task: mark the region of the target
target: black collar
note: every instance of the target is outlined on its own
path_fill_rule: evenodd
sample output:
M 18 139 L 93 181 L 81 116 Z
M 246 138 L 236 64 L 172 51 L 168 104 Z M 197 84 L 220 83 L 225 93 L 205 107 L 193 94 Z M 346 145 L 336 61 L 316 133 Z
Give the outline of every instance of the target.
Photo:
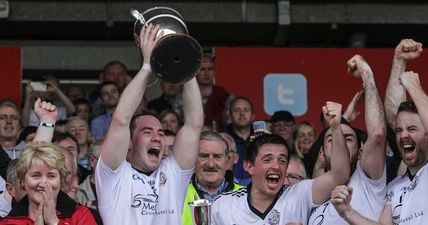
M 65 193 L 61 191 L 60 191 L 58 195 L 56 207 L 57 213 L 59 218 L 64 218 L 71 217 L 75 210 L 77 203 L 72 199 Z M 28 216 L 28 212 L 29 200 L 27 194 L 26 196 L 22 198 L 19 202 L 16 202 L 13 206 L 11 212 L 7 215 L 12 217 L 23 216 Z

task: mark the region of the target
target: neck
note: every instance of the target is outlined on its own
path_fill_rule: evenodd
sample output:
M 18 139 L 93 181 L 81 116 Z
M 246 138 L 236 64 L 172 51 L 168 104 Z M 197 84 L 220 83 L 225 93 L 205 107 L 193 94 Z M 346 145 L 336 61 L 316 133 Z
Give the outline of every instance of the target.
M 262 193 L 261 193 L 253 188 L 251 188 L 250 195 L 250 201 L 251 205 L 259 211 L 259 212 L 264 213 L 272 203 L 275 197 L 276 196 L 268 196 Z
M 0 142 L 0 145 L 3 149 L 8 150 L 9 150 L 15 147 L 16 145 L 16 140 L 4 139 L 3 138 Z
M 85 142 L 84 144 L 79 144 L 79 147 L 80 151 L 78 155 L 78 160 L 82 159 L 86 154 L 88 151 L 88 146 Z
M 203 97 L 206 97 L 211 95 L 213 88 L 213 87 L 214 86 L 210 85 L 199 84 L 200 91 Z
M 113 114 L 116 108 L 116 107 L 117 106 L 113 107 L 106 108 L 106 112 L 110 114 Z
M 233 130 L 237 136 L 241 137 L 244 140 L 246 140 L 250 137 L 251 133 L 251 129 L 248 125 L 248 127 L 237 127 L 233 126 Z
M 200 185 L 206 190 L 208 194 L 212 195 L 217 193 L 220 187 L 224 180 L 224 179 L 216 183 L 202 183 L 198 181 L 199 185 Z
M 418 171 L 424 166 L 425 166 L 428 161 L 425 161 L 424 163 L 418 166 L 408 167 L 408 169 L 411 175 L 414 176 L 415 176 Z

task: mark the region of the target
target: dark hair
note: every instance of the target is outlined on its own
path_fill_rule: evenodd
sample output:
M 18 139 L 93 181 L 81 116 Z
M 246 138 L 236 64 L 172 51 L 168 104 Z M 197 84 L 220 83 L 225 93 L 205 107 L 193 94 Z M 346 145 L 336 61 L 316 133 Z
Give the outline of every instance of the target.
M 28 126 L 24 128 L 23 128 L 19 135 L 17 142 L 17 144 L 22 143 L 20 142 L 25 141 L 26 137 L 31 134 L 36 133 L 37 129 L 37 127 L 35 126 Z
M 77 139 L 71 134 L 67 132 L 66 133 L 58 132 L 54 132 L 54 133 L 52 141 L 53 143 L 57 144 L 62 141 L 68 138 L 72 140 L 76 143 L 77 147 L 78 153 L 80 153 L 80 148 L 78 143 L 79 143 Z
M 131 119 L 129 127 L 130 129 L 130 133 L 132 137 L 132 134 L 136 127 L 136 119 L 137 119 L 142 116 L 152 116 L 158 119 L 159 120 L 158 116 L 155 114 L 147 111 L 143 111 L 142 113 L 135 114 Z
M 75 105 L 80 105 L 78 104 L 85 105 L 89 105 L 90 109 L 92 109 L 92 106 L 90 102 L 87 98 L 78 98 L 74 100 L 73 103 Z
M 166 116 L 166 115 L 171 114 L 175 115 L 177 119 L 177 122 L 180 128 L 183 124 L 182 119 L 181 119 L 179 114 L 174 110 L 169 108 L 168 108 L 166 109 L 165 109 L 159 113 L 158 119 L 161 120 Z
M 176 133 L 168 129 L 165 129 L 164 132 L 165 137 L 166 136 L 170 136 L 175 137 L 176 135 Z
M 418 114 L 418 110 L 416 106 L 413 101 L 405 101 L 401 103 L 398 108 L 397 114 L 401 112 L 408 112 Z
M 244 147 L 245 151 L 244 160 L 254 163 L 258 153 L 260 147 L 265 144 L 275 144 L 282 145 L 287 149 L 287 153 L 288 155 L 287 160 L 289 161 L 291 154 L 289 150 L 288 145 L 286 140 L 280 136 L 275 134 L 268 134 L 266 133 L 259 136 L 252 140 L 250 140 L 246 142 Z
M 105 81 L 101 83 L 100 88 L 100 92 L 101 90 L 104 86 L 110 85 L 113 85 L 119 90 L 118 84 L 116 82 L 110 81 Z
M 103 69 L 103 72 L 106 73 L 109 67 L 115 65 L 120 65 L 126 72 L 128 71 L 126 65 L 123 63 L 119 61 L 115 60 L 116 61 L 111 61 L 106 64 Z
M 348 126 L 354 131 L 356 136 L 358 150 L 359 149 L 361 148 L 361 144 L 363 140 L 362 138 L 362 134 L 363 136 L 365 132 L 352 126 L 346 119 L 342 118 L 340 123 Z M 325 129 L 320 133 L 318 139 L 321 138 L 320 142 L 318 142 L 322 145 L 320 146 L 324 146 L 324 138 L 327 131 L 328 130 L 331 128 L 329 127 Z

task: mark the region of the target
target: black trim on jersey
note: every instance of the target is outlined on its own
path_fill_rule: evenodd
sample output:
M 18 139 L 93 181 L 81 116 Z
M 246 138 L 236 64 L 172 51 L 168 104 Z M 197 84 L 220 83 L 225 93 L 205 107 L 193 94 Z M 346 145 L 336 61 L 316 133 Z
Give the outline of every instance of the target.
M 265 218 L 269 213 L 275 205 L 277 201 L 281 196 L 283 193 L 289 186 L 284 185 L 277 194 L 275 198 L 274 198 L 272 202 L 269 206 L 264 213 L 261 212 L 251 205 L 250 196 L 252 183 L 250 183 L 247 187 L 247 193 L 248 191 L 247 198 L 247 202 L 251 211 L 262 219 L 264 220 Z
M 149 176 L 155 171 L 149 172 L 145 172 L 136 168 L 131 164 L 131 167 L 138 172 L 147 175 L 145 176 Z

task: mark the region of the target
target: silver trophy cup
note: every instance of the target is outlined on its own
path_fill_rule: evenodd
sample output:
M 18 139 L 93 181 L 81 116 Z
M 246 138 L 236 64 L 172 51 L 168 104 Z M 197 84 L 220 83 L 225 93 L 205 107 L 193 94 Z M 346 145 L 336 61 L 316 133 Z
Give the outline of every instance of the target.
M 198 199 L 200 200 L 195 200 L 191 202 L 189 202 L 189 206 L 191 207 L 191 211 L 193 223 L 195 225 L 210 225 L 211 223 L 211 208 L 212 202 L 208 200 L 202 199 Z

